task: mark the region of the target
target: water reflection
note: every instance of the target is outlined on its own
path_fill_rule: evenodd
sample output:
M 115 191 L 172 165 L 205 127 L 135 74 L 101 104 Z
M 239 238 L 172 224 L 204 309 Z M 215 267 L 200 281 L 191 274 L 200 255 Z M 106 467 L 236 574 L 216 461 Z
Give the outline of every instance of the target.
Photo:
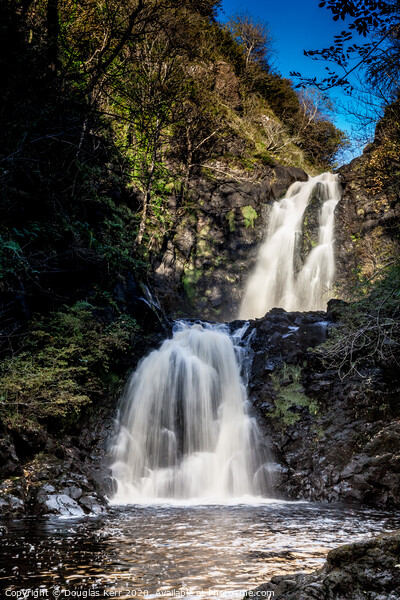
M 67 520 L 54 518 L 46 520 L 27 519 L 2 522 L 8 531 L 1 540 L 3 558 L 0 570 L 0 586 L 10 594 L 19 590 L 47 590 L 50 598 L 55 585 L 60 586 L 60 597 L 105 597 L 113 592 L 117 598 L 141 597 L 159 597 L 163 594 L 178 597 L 216 598 L 217 594 L 234 599 L 243 597 L 243 592 L 278 574 L 299 571 L 309 571 L 320 567 L 328 550 L 340 544 L 359 540 L 376 533 L 400 528 L 400 515 L 303 503 L 274 503 L 257 506 L 135 506 L 112 509 L 106 517 Z

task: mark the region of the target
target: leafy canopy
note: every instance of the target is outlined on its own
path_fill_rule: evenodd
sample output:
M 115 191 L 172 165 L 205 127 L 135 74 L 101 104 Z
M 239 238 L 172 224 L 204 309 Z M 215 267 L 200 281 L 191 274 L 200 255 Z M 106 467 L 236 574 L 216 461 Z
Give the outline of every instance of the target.
M 332 45 L 323 49 L 304 51 L 305 55 L 314 59 L 327 61 L 333 63 L 335 67 L 326 66 L 328 76 L 318 81 L 316 77 L 310 78 L 304 78 L 298 73 L 292 72 L 292 76 L 300 77 L 301 81 L 300 85 L 313 85 L 322 90 L 326 90 L 336 86 L 341 86 L 351 93 L 353 86 L 350 76 L 356 72 L 362 72 L 370 85 L 378 86 L 384 90 L 388 97 L 392 98 L 397 93 L 400 70 L 400 3 L 396 0 L 324 0 L 318 5 L 332 11 L 334 21 L 343 20 L 349 24 L 340 34 L 335 36 Z M 365 38 L 364 42 L 359 41 L 360 37 Z M 337 67 L 341 68 L 338 73 Z

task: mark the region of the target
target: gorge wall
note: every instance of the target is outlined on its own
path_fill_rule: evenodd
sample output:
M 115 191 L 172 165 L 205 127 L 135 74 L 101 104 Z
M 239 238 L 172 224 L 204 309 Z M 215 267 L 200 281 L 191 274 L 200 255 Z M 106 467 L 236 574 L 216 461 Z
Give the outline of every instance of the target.
M 0 511 L 6 514 L 85 514 L 102 510 L 110 481 L 103 467 L 118 399 L 130 370 L 171 332 L 171 319 L 185 316 L 220 321 L 236 318 L 244 287 L 267 227 L 269 210 L 294 181 L 305 181 L 308 175 L 330 167 L 344 137 L 326 118 L 310 120 L 290 82 L 257 62 L 247 65 L 239 44 L 215 20 L 216 2 L 173 2 L 147 16 L 147 3 L 141 3 L 148 29 L 141 31 L 141 17 L 131 30 L 143 43 L 121 36 L 118 27 L 111 31 L 107 49 L 117 49 L 85 79 L 91 57 L 104 54 L 97 36 L 103 13 L 92 3 L 81 3 L 82 15 L 73 29 L 75 4 L 57 3 L 66 36 L 58 50 L 61 69 L 48 73 L 46 24 L 33 2 L 25 11 L 16 3 L 2 3 L 0 20 L 8 52 L 0 56 L 8 89 L 1 117 L 2 152 L 0 242 L 1 399 L 0 430 Z M 327 368 L 308 349 L 324 341 L 327 329 L 335 330 L 335 310 L 326 315 L 274 312 L 253 323 L 251 399 L 274 445 L 277 462 L 277 491 L 283 496 L 396 505 L 399 497 L 390 480 L 398 461 L 397 371 L 368 364 L 363 372 L 341 380 L 335 370 Z M 387 145 L 369 147 L 364 156 L 339 170 L 344 195 L 336 210 L 337 289 L 331 293 L 347 299 L 361 275 L 367 277 L 398 255 L 398 194 L 396 186 L 399 150 Z M 315 193 L 303 219 L 300 262 L 315 243 L 321 198 Z M 170 107 L 154 152 L 157 157 L 157 176 L 149 184 L 148 140 L 154 135 L 148 125 L 159 121 L 159 107 Z M 166 55 L 171 58 L 171 79 L 151 82 L 141 70 L 149 45 L 157 50 L 153 63 L 164 68 Z M 162 309 L 158 310 L 140 282 L 150 283 Z M 120 4 L 122 23 L 134 6 L 129 2 Z M 124 97 L 120 115 L 109 115 L 110 103 L 118 105 Z M 127 69 L 124 79 L 118 77 L 121 57 Z M 141 126 L 131 119 L 138 113 L 147 116 Z M 141 92 L 148 88 L 154 91 L 145 99 Z
M 276 491 L 278 495 L 295 499 L 366 504 L 383 507 L 399 506 L 400 500 L 397 473 L 400 463 L 400 417 L 397 399 L 400 391 L 400 381 L 394 372 L 374 367 L 344 378 L 339 377 L 336 369 L 327 367 L 324 360 L 324 352 L 315 353 L 315 348 L 324 342 L 332 329 L 339 326 L 337 309 L 338 301 L 333 300 L 328 305 L 328 312 L 291 313 L 278 309 L 271 310 L 264 318 L 252 322 L 250 347 L 254 353 L 249 385 L 249 396 L 262 420 L 264 430 L 271 441 L 276 462 Z
M 237 317 L 246 279 L 255 262 L 258 248 L 267 228 L 269 211 L 273 202 L 282 198 L 291 184 L 296 181 L 306 181 L 308 177 L 304 170 L 294 167 L 286 167 L 273 162 L 271 166 L 266 166 L 251 174 L 241 171 L 232 171 L 209 178 L 196 179 L 191 182 L 191 196 L 193 207 L 191 214 L 179 223 L 174 237 L 170 239 L 164 252 L 154 265 L 151 283 L 164 309 L 173 318 L 183 316 L 207 319 L 222 322 L 231 320 Z M 310 228 L 316 225 L 310 218 Z
M 328 331 L 337 327 L 340 313 L 333 302 L 326 313 L 288 313 L 278 309 L 251 323 L 248 334 L 251 338 L 252 367 L 249 384 L 249 398 L 266 434 L 271 441 L 275 459 L 275 487 L 277 496 L 295 499 L 350 502 L 380 506 L 399 506 L 400 500 L 396 477 L 399 466 L 400 423 L 397 402 L 400 384 L 393 372 L 374 367 L 341 380 L 334 368 L 329 368 L 311 350 L 326 340 Z M 262 169 L 255 180 L 239 181 L 239 174 L 209 179 L 203 178 L 192 182 L 193 212 L 181 221 L 151 275 L 151 282 L 162 307 L 172 317 L 201 315 L 204 320 L 229 321 L 237 315 L 245 280 L 255 261 L 258 247 L 265 231 L 271 203 L 282 197 L 291 183 L 306 180 L 307 175 L 300 169 L 273 164 Z M 61 441 L 57 437 L 57 423 L 43 421 L 36 430 L 29 427 L 8 428 L 0 444 L 0 454 L 3 459 L 0 510 L 3 514 L 37 514 L 50 513 L 79 515 L 100 512 L 111 489 L 110 473 L 103 460 L 112 437 L 116 397 L 109 395 L 85 411 Z M 353 281 L 346 275 L 354 264 L 366 270 L 374 256 L 368 249 L 374 240 L 389 255 L 396 246 L 396 207 L 376 213 L 363 186 L 362 157 L 340 171 L 344 194 L 337 208 L 337 224 L 338 284 L 344 295 Z M 170 330 L 170 325 L 137 287 L 121 286 L 120 296 L 141 323 L 141 334 L 135 338 L 136 355 L 126 359 L 133 364 L 152 348 L 158 347 Z M 303 252 L 315 237 L 320 200 L 317 192 L 307 208 L 307 231 L 303 223 Z
M 399 253 L 400 248 L 399 235 L 400 208 L 396 186 L 375 189 L 372 161 L 373 146 L 369 144 L 361 157 L 354 159 L 351 163 L 340 168 L 338 177 L 342 187 L 342 197 L 337 207 L 335 216 L 336 222 L 335 244 L 336 264 L 336 288 L 337 297 L 348 299 L 361 280 L 370 278 L 393 260 Z
M 255 263 L 258 249 L 265 235 L 272 203 L 283 197 L 292 182 L 308 180 L 306 173 L 299 168 L 282 166 L 276 163 L 251 175 L 240 172 L 195 180 L 191 184 L 193 207 L 191 215 L 180 222 L 175 233 L 154 265 L 151 283 L 166 312 L 173 317 L 180 316 L 199 317 L 222 322 L 231 320 L 237 316 L 246 281 Z M 370 278 L 393 260 L 400 250 L 398 232 L 400 209 L 397 196 L 384 191 L 375 196 L 368 187 L 369 157 L 368 152 L 338 170 L 342 196 L 335 210 L 335 245 L 336 267 L 335 281 L 330 297 L 349 299 L 362 280 Z M 303 216 L 301 252 L 298 260 L 302 262 L 318 238 L 318 214 L 322 203 L 317 188 Z

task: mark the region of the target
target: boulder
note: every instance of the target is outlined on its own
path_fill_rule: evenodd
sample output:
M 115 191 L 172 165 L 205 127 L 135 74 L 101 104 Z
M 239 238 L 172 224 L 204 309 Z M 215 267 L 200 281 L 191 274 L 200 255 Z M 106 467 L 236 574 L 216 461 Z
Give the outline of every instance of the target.
M 245 598 L 257 598 L 268 597 L 280 600 L 363 600 L 367 598 L 373 600 L 398 600 L 400 596 L 400 531 L 353 544 L 342 546 L 329 552 L 324 567 L 318 571 L 308 574 L 303 573 L 273 577 L 270 582 L 263 584 L 254 590 L 246 594 Z
M 85 515 L 84 511 L 77 502 L 65 494 L 48 494 L 43 501 L 43 504 L 45 508 L 45 513 L 50 513 L 59 515 L 64 516 L 81 517 Z

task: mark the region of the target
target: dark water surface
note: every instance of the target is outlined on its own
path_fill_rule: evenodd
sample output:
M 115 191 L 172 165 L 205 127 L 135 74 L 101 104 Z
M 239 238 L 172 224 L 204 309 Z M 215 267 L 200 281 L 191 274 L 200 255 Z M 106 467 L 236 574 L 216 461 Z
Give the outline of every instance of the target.
M 272 503 L 260 505 L 209 506 L 142 506 L 114 507 L 105 517 L 74 519 L 49 518 L 44 520 L 31 518 L 1 522 L 1 539 L 0 587 L 4 598 L 31 598 L 156 597 L 241 598 L 245 590 L 253 588 L 276 574 L 314 570 L 322 565 L 327 552 L 340 544 L 349 543 L 400 527 L 400 515 L 377 511 L 303 503 Z

